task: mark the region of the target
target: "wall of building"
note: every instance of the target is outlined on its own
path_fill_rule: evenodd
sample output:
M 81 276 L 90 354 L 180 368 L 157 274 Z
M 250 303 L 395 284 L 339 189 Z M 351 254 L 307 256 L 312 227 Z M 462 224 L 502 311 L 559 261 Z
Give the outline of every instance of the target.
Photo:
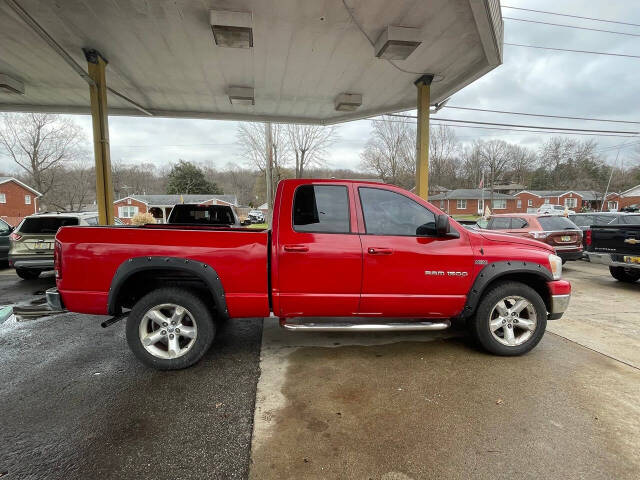
M 0 203 L 0 217 L 11 225 L 15 226 L 26 216 L 31 215 L 37 212 L 37 199 L 33 192 L 27 189 L 15 182 L 10 181 L 5 183 L 0 184 L 0 193 L 4 194 L 6 199 L 6 203 Z M 31 199 L 31 204 L 25 204 L 25 195 L 30 195 Z
M 119 207 L 126 207 L 131 206 L 138 207 L 138 213 L 147 213 L 147 205 L 144 203 L 137 200 L 128 198 L 121 201 L 115 202 L 113 206 L 113 212 L 114 216 L 121 219 L 124 223 L 129 224 L 131 223 L 130 218 L 120 216 Z

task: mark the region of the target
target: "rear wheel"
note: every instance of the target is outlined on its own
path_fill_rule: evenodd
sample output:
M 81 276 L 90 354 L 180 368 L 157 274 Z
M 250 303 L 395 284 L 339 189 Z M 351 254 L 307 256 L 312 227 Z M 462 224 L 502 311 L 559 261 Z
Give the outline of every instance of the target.
M 17 268 L 16 270 L 16 274 L 23 279 L 28 280 L 30 280 L 38 278 L 41 272 L 38 270 L 27 269 L 21 268 Z
M 547 313 L 545 303 L 539 294 L 529 286 L 518 282 L 504 282 L 494 286 L 484 295 L 470 324 L 471 332 L 474 337 L 483 348 L 493 354 L 507 356 L 521 355 L 533 349 L 541 339 L 546 329 Z
M 610 272 L 613 278 L 619 281 L 629 283 L 633 283 L 640 279 L 640 269 L 637 269 L 625 267 L 609 267 Z
M 216 330 L 211 314 L 204 302 L 190 291 L 177 288 L 163 288 L 151 292 L 138 301 L 134 306 L 127 319 L 126 332 L 128 345 L 139 360 L 148 366 L 162 370 L 174 370 L 186 368 L 200 360 L 212 344 Z

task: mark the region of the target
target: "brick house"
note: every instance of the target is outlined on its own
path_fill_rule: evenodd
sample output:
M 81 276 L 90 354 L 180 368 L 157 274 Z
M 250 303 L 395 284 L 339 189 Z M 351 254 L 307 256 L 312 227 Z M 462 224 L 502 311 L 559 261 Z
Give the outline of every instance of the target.
M 567 191 L 563 190 L 524 190 L 515 194 L 515 197 L 522 201 L 518 204 L 522 207 L 515 211 L 522 212 L 535 213 L 540 206 L 544 204 L 549 204 L 562 205 L 577 212 L 584 210 L 600 210 L 603 195 L 599 192 L 593 191 L 571 190 Z
M 605 207 L 606 210 L 620 210 L 626 207 L 633 206 L 631 205 L 640 207 L 640 185 L 638 185 L 620 193 L 612 193 L 607 196 L 606 201 L 607 203 Z
M 485 207 L 488 206 L 494 213 L 506 213 L 517 212 L 517 199 L 513 196 L 494 192 L 494 201 L 492 207 L 490 199 L 492 193 L 487 189 L 456 189 L 450 191 L 429 197 L 429 201 L 434 205 L 450 215 L 476 215 L 482 212 L 483 197 Z
M 0 177 L 0 217 L 12 226 L 16 226 L 24 217 L 38 212 L 37 200 L 41 195 L 39 192 L 13 177 Z
M 114 216 L 121 219 L 125 223 L 130 223 L 132 217 L 139 213 L 143 213 L 150 212 L 156 219 L 157 223 L 165 223 L 174 205 L 182 203 L 190 203 L 204 205 L 228 205 L 234 208 L 238 206 L 236 195 L 200 194 L 185 194 L 183 195 L 131 195 L 115 201 L 113 205 L 114 212 Z

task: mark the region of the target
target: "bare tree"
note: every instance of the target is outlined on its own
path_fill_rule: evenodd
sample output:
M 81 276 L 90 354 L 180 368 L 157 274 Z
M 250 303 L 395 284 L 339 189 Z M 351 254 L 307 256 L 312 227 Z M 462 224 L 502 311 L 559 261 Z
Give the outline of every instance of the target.
M 78 211 L 94 200 L 95 196 L 95 169 L 91 158 L 87 155 L 84 155 L 75 160 L 56 167 L 57 173 L 57 181 L 55 187 L 49 191 L 47 203 L 57 209 L 62 210 Z
M 538 158 L 536 152 L 526 147 L 514 144 L 509 144 L 509 154 L 511 158 L 511 168 L 513 176 L 513 180 L 517 183 L 525 185 L 529 183 L 529 179 L 533 170 L 534 170 L 538 163 Z
M 453 129 L 445 125 L 439 125 L 430 129 L 429 154 L 429 170 L 430 184 L 437 185 L 450 184 L 455 180 L 458 167 L 458 159 L 457 157 L 460 152 L 460 146 L 458 142 Z
M 237 132 L 237 143 L 239 146 L 242 157 L 252 166 L 256 167 L 263 174 L 261 178 L 265 178 L 264 174 L 265 172 L 267 159 L 266 150 L 266 139 L 264 123 L 240 123 Z M 272 173 L 272 193 L 279 181 L 290 176 L 287 167 L 291 162 L 291 154 L 286 130 L 286 126 L 279 124 L 272 124 L 272 150 L 273 154 Z M 262 183 L 267 183 L 265 179 Z M 257 186 L 258 190 L 262 189 Z
M 28 174 L 30 181 L 36 190 L 46 196 L 55 183 L 56 167 L 67 161 L 76 158 L 80 141 L 82 137 L 81 129 L 70 119 L 57 115 L 45 113 L 5 113 L 1 115 L 2 121 L 0 125 L 0 144 L 7 152 L 10 157 Z
M 374 122 L 372 136 L 367 143 L 364 151 L 361 155 L 361 165 L 367 171 L 373 171 L 385 182 L 395 184 L 407 188 L 414 187 L 416 166 L 415 159 L 415 143 L 416 133 L 415 126 L 405 122 L 398 122 L 385 117 L 381 120 Z
M 476 141 L 476 145 L 480 156 L 489 173 L 490 195 L 490 201 L 493 209 L 494 202 L 494 186 L 496 181 L 506 170 L 510 166 L 511 158 L 509 154 L 509 144 L 502 140 L 495 139 L 487 141 Z
M 328 127 L 313 125 L 302 125 L 294 124 L 286 126 L 286 130 L 290 149 L 293 153 L 295 157 L 295 174 L 296 178 L 302 178 L 306 167 L 321 166 L 328 148 L 334 144 L 337 139 L 337 135 L 335 127 Z
M 462 156 L 463 160 L 462 165 L 462 171 L 465 186 L 471 188 L 475 188 L 480 184 L 485 166 L 484 161 L 480 153 L 480 147 L 475 143 L 474 145 L 465 147 Z

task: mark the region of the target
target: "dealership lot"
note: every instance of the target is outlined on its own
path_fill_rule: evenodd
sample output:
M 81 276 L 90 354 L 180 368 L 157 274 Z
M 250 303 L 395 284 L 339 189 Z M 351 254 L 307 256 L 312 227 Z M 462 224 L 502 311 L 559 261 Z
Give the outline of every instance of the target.
M 0 472 L 8 471 L 7 478 L 127 478 L 146 475 L 156 478 L 359 478 L 390 479 L 433 478 L 636 478 L 640 465 L 640 329 L 637 308 L 640 286 L 617 283 L 603 266 L 574 261 L 566 266 L 565 277 L 572 281 L 574 292 L 570 309 L 562 320 L 550 323 L 547 334 L 534 352 L 519 358 L 491 357 L 472 347 L 459 329 L 431 334 L 310 334 L 284 332 L 274 320 L 252 320 L 233 322 L 219 337 L 204 361 L 189 370 L 165 373 L 144 369 L 127 349 L 121 324 L 102 330 L 99 317 L 71 314 L 0 325 L 0 424 Z M 53 283 L 52 277 L 32 282 L 20 281 L 8 270 L 0 272 L 0 298 L 4 304 L 27 299 Z

